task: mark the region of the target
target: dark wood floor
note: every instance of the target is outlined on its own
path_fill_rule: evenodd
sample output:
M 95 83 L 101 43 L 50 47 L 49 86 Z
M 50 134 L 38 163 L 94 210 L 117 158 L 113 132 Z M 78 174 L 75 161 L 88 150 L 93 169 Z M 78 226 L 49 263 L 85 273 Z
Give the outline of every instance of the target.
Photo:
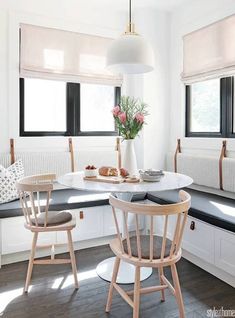
M 83 250 L 76 253 L 78 268 L 80 275 L 80 289 L 74 292 L 69 265 L 47 266 L 35 266 L 33 274 L 32 287 L 28 295 L 22 295 L 22 289 L 26 273 L 27 266 L 27 262 L 22 262 L 5 266 L 0 269 L 0 316 L 5 318 L 18 317 L 23 318 L 50 317 L 103 318 L 127 318 L 132 317 L 132 312 L 129 306 L 115 293 L 111 313 L 107 315 L 104 311 L 108 288 L 109 284 L 96 276 L 94 271 L 97 264 L 106 257 L 113 256 L 108 246 L 99 247 Z M 186 318 L 196 318 L 207 317 L 207 310 L 214 307 L 228 309 L 235 309 L 235 292 L 233 288 L 187 261 L 183 259 L 178 264 L 178 268 L 186 311 Z M 159 292 L 142 296 L 141 303 L 141 318 L 175 318 L 179 317 L 175 299 L 167 290 L 166 293 L 166 302 L 161 304 Z M 156 273 L 155 271 L 152 276 L 143 283 L 147 286 L 155 283 Z M 166 271 L 166 275 L 170 278 L 169 271 Z

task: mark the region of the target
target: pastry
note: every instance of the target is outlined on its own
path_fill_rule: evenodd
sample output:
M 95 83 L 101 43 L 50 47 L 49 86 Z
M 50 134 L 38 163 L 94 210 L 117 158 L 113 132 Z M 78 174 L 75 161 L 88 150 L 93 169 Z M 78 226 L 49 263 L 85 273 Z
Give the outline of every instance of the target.
M 99 168 L 99 174 L 102 176 L 118 176 L 118 170 L 115 168 L 107 166 L 102 166 L 104 167 Z

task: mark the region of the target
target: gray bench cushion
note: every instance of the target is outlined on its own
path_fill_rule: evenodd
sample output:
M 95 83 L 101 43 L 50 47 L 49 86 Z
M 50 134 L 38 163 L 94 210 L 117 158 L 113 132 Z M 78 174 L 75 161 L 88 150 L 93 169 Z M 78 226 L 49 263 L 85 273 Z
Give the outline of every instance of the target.
M 190 189 L 185 189 L 192 197 L 191 207 L 189 211 L 189 215 L 196 218 L 216 226 L 230 231 L 235 232 L 235 200 L 227 198 L 212 194 Z M 173 190 L 169 191 L 157 192 L 147 194 L 148 199 L 159 204 L 173 203 L 178 201 L 178 190 Z
M 58 190 L 52 192 L 50 203 L 50 210 L 56 211 L 77 209 L 89 207 L 100 206 L 109 204 L 109 193 L 102 193 L 83 191 L 72 189 L 62 189 Z M 5 218 L 19 216 L 23 215 L 20 204 L 20 200 L 16 200 L 11 202 L 3 204 L 0 204 L 0 218 Z M 138 193 L 133 196 L 133 201 L 145 200 L 146 195 L 145 193 Z M 44 199 L 43 195 L 39 198 Z
M 49 211 L 48 213 L 47 222 L 47 226 L 52 226 L 66 223 L 72 220 L 72 215 L 70 212 L 66 211 Z M 45 218 L 46 214 L 47 213 L 43 212 L 37 216 L 37 222 L 38 226 L 44 226 Z M 32 222 L 35 226 L 36 225 L 36 221 L 33 217 Z

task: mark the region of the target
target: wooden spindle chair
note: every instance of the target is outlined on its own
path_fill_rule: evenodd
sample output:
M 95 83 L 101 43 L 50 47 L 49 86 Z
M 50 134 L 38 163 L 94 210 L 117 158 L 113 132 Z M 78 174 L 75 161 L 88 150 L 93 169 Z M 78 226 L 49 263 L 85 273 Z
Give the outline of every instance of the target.
M 73 246 L 71 231 L 76 225 L 75 219 L 73 219 L 71 213 L 68 211 L 49 211 L 49 205 L 51 196 L 51 192 L 53 189 L 53 181 L 57 177 L 53 174 L 47 174 L 45 175 L 37 175 L 23 178 L 18 181 L 16 185 L 20 198 L 22 208 L 25 219 L 25 228 L 29 230 L 33 233 L 33 239 L 26 280 L 24 292 L 28 292 L 28 288 L 30 283 L 34 263 L 35 264 L 45 265 L 52 264 L 66 264 L 71 263 L 75 284 L 75 288 L 78 289 L 78 284 L 76 262 Z M 67 231 L 68 244 L 70 255 L 70 259 L 59 259 L 54 257 L 54 248 L 56 244 L 53 244 L 45 246 L 37 246 L 38 233 L 53 232 L 56 231 Z M 36 248 L 42 247 L 51 247 L 52 254 L 50 259 L 43 259 L 37 260 L 35 257 Z
M 179 193 L 180 202 L 168 205 L 148 205 L 126 202 L 118 199 L 111 195 L 109 201 L 113 210 L 113 214 L 117 232 L 117 238 L 111 241 L 110 246 L 116 257 L 115 263 L 106 306 L 106 312 L 110 312 L 114 288 L 133 309 L 133 318 L 139 318 L 139 313 L 140 295 L 157 291 L 161 291 L 161 300 L 165 302 L 165 296 L 164 291 L 167 287 L 175 297 L 179 308 L 179 318 L 185 318 L 184 308 L 180 285 L 176 267 L 176 263 L 181 259 L 181 245 L 183 233 L 190 205 L 191 197 L 187 192 L 181 190 Z M 116 283 L 120 262 L 123 261 L 135 265 L 135 277 L 134 290 L 126 292 Z M 158 269 L 160 285 L 151 287 L 141 288 L 140 283 L 140 271 L 141 267 L 150 267 Z M 149 219 L 150 226 L 148 235 L 143 235 L 140 230 L 139 223 L 139 219 L 142 215 Z M 124 239 L 120 233 L 124 231 L 119 224 L 116 209 L 121 210 L 124 214 L 124 220 L 126 231 L 126 236 Z M 135 225 L 135 229 L 133 237 L 128 231 L 128 216 L 134 213 Z M 173 224 L 174 231 L 172 240 L 168 240 L 167 236 L 170 216 L 175 216 Z M 164 219 L 163 232 L 156 235 L 154 230 L 157 219 Z M 163 268 L 170 266 L 173 280 L 173 286 L 165 276 Z

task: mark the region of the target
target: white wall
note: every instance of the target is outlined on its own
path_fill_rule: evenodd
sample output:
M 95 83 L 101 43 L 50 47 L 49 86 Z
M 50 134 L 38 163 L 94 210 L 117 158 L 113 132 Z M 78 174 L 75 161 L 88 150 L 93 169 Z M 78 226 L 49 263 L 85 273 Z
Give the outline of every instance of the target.
M 76 0 L 52 0 L 30 0 L 0 0 L 0 7 L 0 83 L 1 87 L 0 100 L 0 153 L 9 151 L 9 138 L 16 138 L 16 148 L 20 150 L 33 149 L 50 149 L 59 150 L 67 148 L 67 139 L 62 137 L 39 137 L 35 138 L 29 137 L 19 137 L 19 84 L 18 80 L 19 56 L 18 28 L 20 22 L 29 23 L 60 28 L 62 29 L 101 35 L 105 36 L 116 37 L 124 31 L 127 17 L 127 13 L 113 11 L 111 5 L 108 9 L 93 10 L 87 5 L 90 1 Z M 136 142 L 139 167 L 163 167 L 165 153 L 167 142 L 167 130 L 163 123 L 166 119 L 167 107 L 166 80 L 168 72 L 168 58 L 169 26 L 168 14 L 154 10 L 137 10 L 134 14 L 138 30 L 142 35 L 147 37 L 154 48 L 156 59 L 156 70 L 144 77 L 140 75 L 125 78 L 124 90 L 125 94 L 131 95 L 142 98 L 150 105 L 150 115 L 144 132 Z M 78 149 L 85 148 L 110 148 L 114 146 L 114 137 L 75 137 L 75 145 Z
M 185 3 L 183 7 L 176 9 L 171 15 L 171 45 L 170 49 L 171 71 L 171 93 L 170 116 L 170 139 L 169 148 L 171 151 L 176 148 L 176 138 L 183 138 L 182 143 L 184 148 L 189 149 L 196 152 L 201 151 L 209 153 L 218 153 L 221 146 L 221 139 L 193 138 L 184 138 L 185 130 L 185 89 L 180 79 L 180 75 L 182 71 L 183 59 L 183 47 L 182 36 L 192 31 L 200 28 L 225 17 L 235 13 L 235 0 L 198 0 L 196 1 L 189 1 Z M 230 139 L 228 145 L 229 150 L 235 150 L 235 140 Z
M 170 101 L 169 90 L 170 70 L 169 66 L 170 28 L 170 17 L 169 13 L 156 11 L 152 9 L 143 9 L 136 11 L 134 16 L 138 27 L 137 32 L 141 33 L 151 44 L 153 48 L 155 57 L 155 68 L 153 72 L 147 73 L 144 75 L 143 86 L 143 96 L 144 100 L 149 106 L 149 115 L 147 118 L 147 124 L 144 128 L 144 146 L 143 150 L 144 158 L 144 164 L 145 168 L 150 168 L 163 169 L 165 165 L 165 155 L 168 148 L 169 136 L 169 105 Z

